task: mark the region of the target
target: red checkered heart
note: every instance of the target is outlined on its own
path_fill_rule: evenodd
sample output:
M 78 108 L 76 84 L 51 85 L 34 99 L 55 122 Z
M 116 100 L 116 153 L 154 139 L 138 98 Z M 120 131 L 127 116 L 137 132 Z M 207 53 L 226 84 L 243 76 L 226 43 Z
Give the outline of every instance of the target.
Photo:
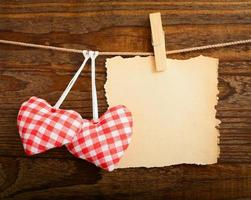
M 97 166 L 107 170 L 112 171 L 123 155 L 129 144 L 131 140 L 132 130 L 132 116 L 128 109 L 124 106 L 121 105 L 110 108 L 105 114 L 99 118 L 98 122 L 91 121 L 87 120 L 83 120 L 82 131 L 74 137 L 72 142 L 66 145 L 69 151 L 75 156 L 86 160 L 96 165 Z
M 40 153 L 55 147 L 59 147 L 72 141 L 73 136 L 81 130 L 82 122 L 82 118 L 77 112 L 70 110 L 66 110 L 58 109 L 54 108 L 50 105 L 44 100 L 36 97 L 31 97 L 30 99 L 22 104 L 18 114 L 17 121 L 19 131 L 26 154 L 31 155 Z

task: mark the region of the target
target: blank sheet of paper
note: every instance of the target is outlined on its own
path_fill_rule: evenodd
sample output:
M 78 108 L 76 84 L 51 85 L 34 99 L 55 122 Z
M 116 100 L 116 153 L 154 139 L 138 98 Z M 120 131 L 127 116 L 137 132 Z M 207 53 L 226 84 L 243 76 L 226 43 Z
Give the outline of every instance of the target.
M 218 59 L 201 56 L 185 60 L 166 59 L 167 65 L 166 71 L 162 72 L 155 72 L 154 57 L 137 57 L 131 58 L 114 57 L 106 60 L 107 74 L 107 81 L 105 86 L 107 99 L 109 106 L 114 106 L 119 104 L 123 104 L 129 108 L 133 115 L 134 124 L 132 141 L 124 156 L 119 163 L 118 168 L 127 167 L 152 167 L 165 166 L 184 163 L 207 164 L 216 163 L 219 154 L 218 139 L 218 131 L 216 128 L 219 122 L 215 117 L 218 91 L 217 87 Z

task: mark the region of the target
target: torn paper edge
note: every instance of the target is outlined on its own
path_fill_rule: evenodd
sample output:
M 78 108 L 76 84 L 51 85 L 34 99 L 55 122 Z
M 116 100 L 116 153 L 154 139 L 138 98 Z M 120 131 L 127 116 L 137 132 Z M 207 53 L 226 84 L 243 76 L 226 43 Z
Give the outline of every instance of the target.
M 167 58 L 168 60 L 183 61 L 189 61 L 201 58 L 204 58 L 215 59 L 217 63 L 217 78 L 216 83 L 217 81 L 217 86 L 216 103 L 214 107 L 215 118 L 215 122 L 216 126 L 215 127 L 217 131 L 217 148 L 218 146 L 217 153 L 217 160 L 219 159 L 220 153 L 220 145 L 219 147 L 220 136 L 219 125 L 221 124 L 221 120 L 217 118 L 216 117 L 217 111 L 216 106 L 218 105 L 219 99 L 219 59 L 217 58 L 206 56 L 205 56 L 201 54 L 201 55 L 193 57 L 186 59 L 179 59 Z M 129 57 L 117 56 L 113 56 L 115 57 L 107 58 L 106 57 L 105 65 L 107 76 L 104 87 L 105 91 L 105 96 L 108 107 L 110 107 L 109 102 L 107 95 L 108 94 L 107 89 L 108 81 L 108 62 L 109 62 L 114 59 L 121 59 L 125 60 L 138 59 L 147 59 L 155 57 L 153 56 L 135 56 Z M 202 165 L 211 165 L 202 163 L 201 164 L 191 163 L 181 163 L 179 164 L 169 165 L 167 166 L 171 166 L 185 164 Z M 117 169 L 122 168 L 137 168 L 135 167 L 120 167 Z M 152 168 L 154 167 L 136 166 L 139 167 Z M 157 166 L 160 167 L 165 167 L 166 165 L 162 165 L 164 166 Z M 214 164 L 218 162 L 219 161 L 215 162 L 210 164 Z M 168 66 L 167 69 L 165 70 L 168 70 Z M 162 72 L 157 72 L 160 73 Z M 125 153 L 126 155 L 126 150 Z

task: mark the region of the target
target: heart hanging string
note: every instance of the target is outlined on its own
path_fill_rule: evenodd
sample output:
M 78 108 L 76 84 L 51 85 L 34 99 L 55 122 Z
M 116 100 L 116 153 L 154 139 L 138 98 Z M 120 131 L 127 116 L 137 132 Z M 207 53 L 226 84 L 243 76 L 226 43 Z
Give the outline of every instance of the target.
M 96 68 L 95 64 L 95 60 L 98 55 L 98 51 L 89 51 L 89 55 L 91 59 L 91 74 L 92 90 L 92 103 L 93 117 L 93 121 L 96 122 L 97 122 L 99 117 L 98 114 L 98 102 L 97 98 L 96 81 L 96 75 L 95 77 L 96 71 L 95 73 Z
M 57 102 L 53 107 L 55 108 L 59 108 L 62 103 L 66 97 L 76 81 L 81 72 L 84 68 L 87 62 L 90 57 L 90 54 L 87 52 L 89 51 L 83 50 L 83 54 L 85 58 L 82 64 L 71 80 L 67 86 L 65 90 Z

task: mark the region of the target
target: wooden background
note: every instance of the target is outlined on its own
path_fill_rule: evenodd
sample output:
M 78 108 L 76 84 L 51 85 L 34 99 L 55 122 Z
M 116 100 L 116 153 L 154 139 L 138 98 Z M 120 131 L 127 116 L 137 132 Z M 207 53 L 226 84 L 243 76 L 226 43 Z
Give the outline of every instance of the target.
M 32 157 L 27 157 L 24 153 L 16 127 L 16 116 L 21 103 L 33 95 L 46 99 L 49 103 L 54 104 L 83 60 L 82 54 L 65 53 L 53 51 L 20 47 L 0 44 L 0 199 L 34 199 L 38 200 L 47 199 L 150 199 L 201 199 L 205 200 L 222 199 L 251 199 L 251 45 L 243 45 L 168 56 L 172 58 L 184 59 L 202 54 L 220 59 L 219 70 L 219 102 L 217 106 L 217 116 L 222 122 L 220 126 L 220 156 L 218 164 L 205 166 L 181 165 L 159 168 L 142 168 L 120 169 L 110 173 L 101 170 L 82 160 L 73 158 L 64 148 L 57 149 Z M 54 1 L 46 0 L 0 0 L 0 38 L 12 40 L 65 47 L 84 49 L 96 49 L 102 51 L 152 51 L 148 13 L 157 11 L 161 12 L 166 35 L 166 50 L 171 50 L 226 41 L 231 41 L 250 38 L 251 28 L 251 1 L 237 1 L 228 0 L 210 1 L 206 0 L 192 1 L 169 0 L 165 1 L 111 1 L 91 0 L 87 1 L 65 0 Z M 90 67 L 87 67 L 62 106 L 66 109 L 73 109 L 80 113 L 86 118 L 91 118 Z M 97 83 L 100 113 L 104 112 L 108 107 L 105 96 L 104 85 L 106 80 L 105 57 L 101 55 L 98 59 L 97 76 Z

